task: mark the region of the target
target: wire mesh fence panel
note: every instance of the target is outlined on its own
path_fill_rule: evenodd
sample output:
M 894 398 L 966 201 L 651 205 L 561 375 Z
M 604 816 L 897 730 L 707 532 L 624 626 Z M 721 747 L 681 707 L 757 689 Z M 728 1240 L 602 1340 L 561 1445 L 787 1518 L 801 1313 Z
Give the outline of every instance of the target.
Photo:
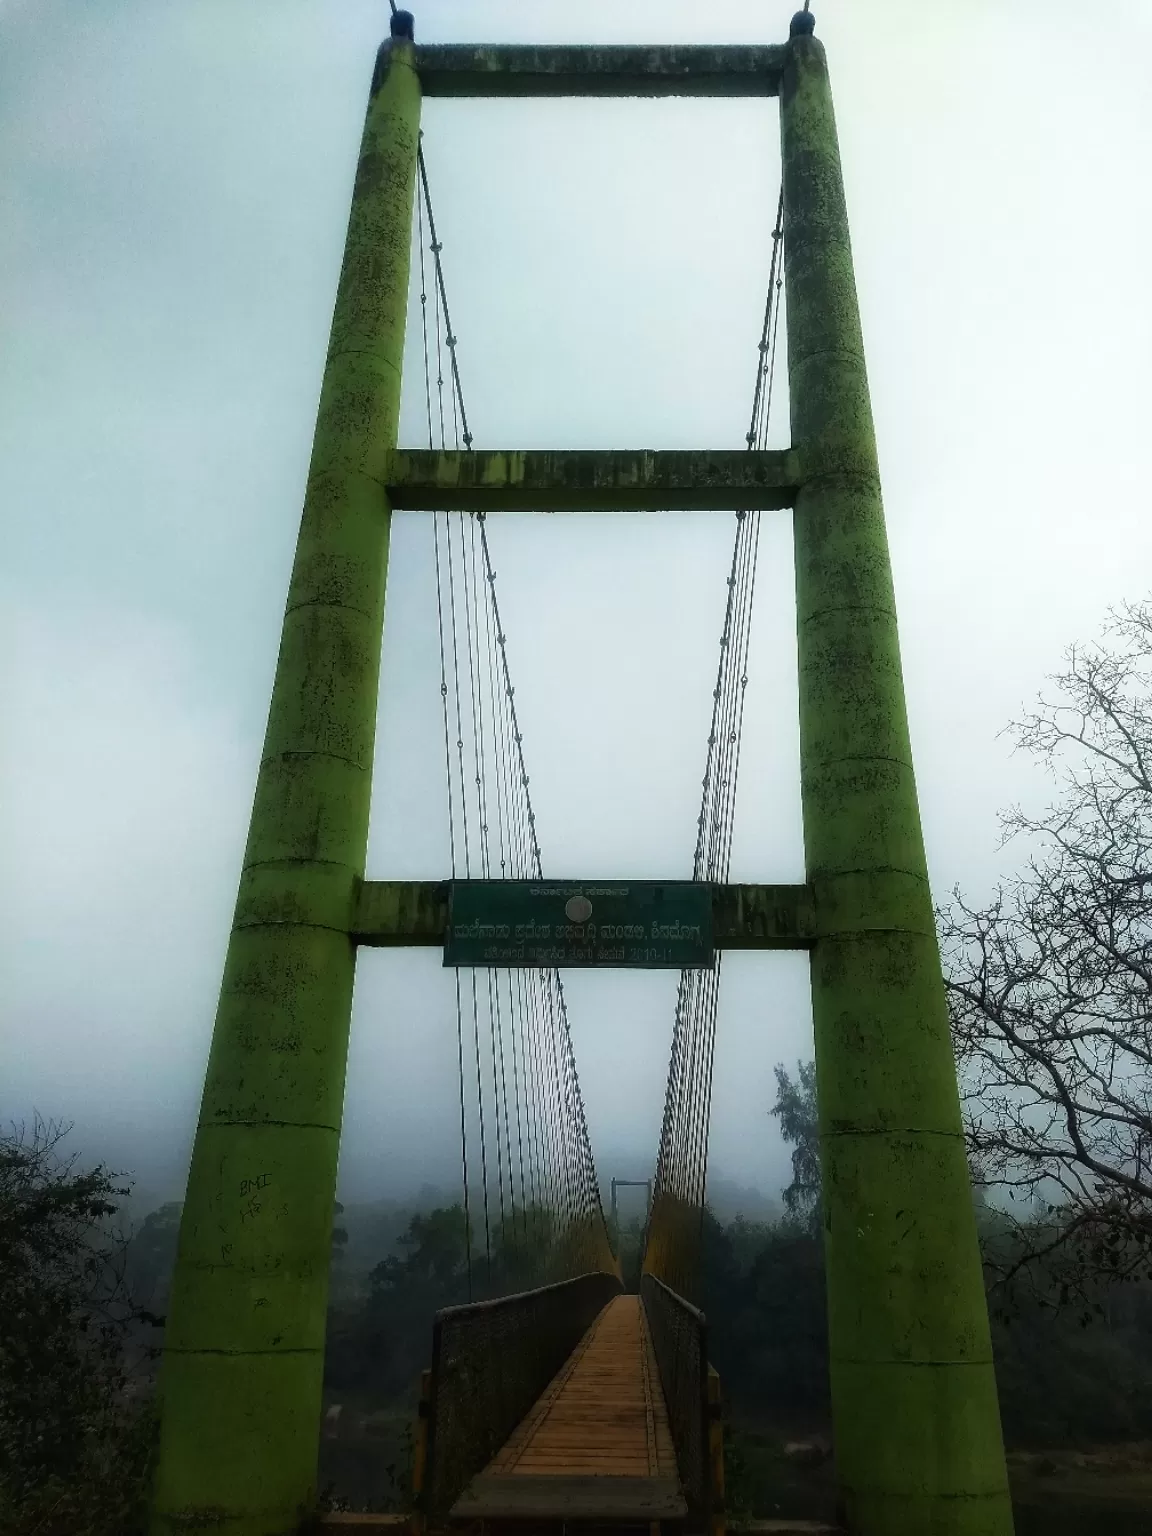
M 521 1294 L 449 1309 L 438 1314 L 435 1325 L 427 1489 L 428 1513 L 444 1515 L 476 1474 L 492 1460 L 547 1387 L 606 1304 L 621 1291 L 620 1282 L 614 1274 L 594 1273 Z
M 706 1326 L 704 1315 L 649 1272 L 641 1280 L 641 1294 L 668 1414 L 681 1483 L 692 1515 L 705 1515 L 711 1505 L 708 1448 L 708 1374 Z

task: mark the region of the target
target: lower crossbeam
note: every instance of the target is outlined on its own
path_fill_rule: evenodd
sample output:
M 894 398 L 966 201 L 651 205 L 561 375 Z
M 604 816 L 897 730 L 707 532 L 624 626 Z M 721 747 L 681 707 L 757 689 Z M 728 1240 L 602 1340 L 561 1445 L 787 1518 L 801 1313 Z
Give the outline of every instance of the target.
M 809 947 L 816 935 L 812 890 L 806 885 L 712 885 L 713 944 L 718 949 L 747 950 L 803 949 Z M 448 935 L 450 881 L 366 881 L 361 886 L 351 933 L 356 943 L 371 947 L 443 946 Z M 612 880 L 614 886 L 628 883 Z M 582 882 L 591 885 L 604 882 Z

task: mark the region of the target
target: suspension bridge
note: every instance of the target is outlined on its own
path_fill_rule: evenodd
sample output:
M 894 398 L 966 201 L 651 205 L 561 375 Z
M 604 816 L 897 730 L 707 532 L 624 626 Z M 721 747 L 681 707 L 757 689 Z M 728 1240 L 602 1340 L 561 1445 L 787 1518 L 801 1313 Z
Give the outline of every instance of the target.
M 209 1529 L 231 1536 L 285 1536 L 314 1524 L 328 1272 L 355 961 L 359 946 L 437 945 L 454 980 L 456 1075 L 468 1300 L 437 1315 L 420 1409 L 414 1527 L 725 1529 L 719 1390 L 699 1303 L 713 1057 L 724 950 L 794 948 L 810 953 L 820 1127 L 838 1519 L 857 1536 L 1007 1536 L 1011 1521 L 990 1343 L 908 737 L 894 601 L 826 55 L 806 7 L 781 45 L 568 47 L 418 45 L 410 13 L 395 11 L 372 80 L 267 729 L 187 1187 L 160 1384 L 161 1434 L 153 1518 L 155 1536 Z M 423 97 L 775 97 L 780 108 L 782 175 L 745 447 L 731 450 L 518 452 L 474 446 L 421 136 Z M 494 561 L 499 512 L 671 509 L 735 514 L 691 878 L 678 882 L 545 876 Z M 424 511 L 435 558 L 439 677 L 451 866 L 440 883 L 366 878 L 365 863 L 391 512 Z M 666 1093 L 638 1294 L 626 1294 L 603 1212 L 568 1021 L 562 972 L 570 966 L 666 967 L 680 971 Z M 790 509 L 794 525 L 805 884 L 732 885 L 729 876 L 761 517 Z M 406 326 L 419 325 L 426 444 L 396 444 Z M 767 450 L 782 314 L 785 304 L 790 448 Z

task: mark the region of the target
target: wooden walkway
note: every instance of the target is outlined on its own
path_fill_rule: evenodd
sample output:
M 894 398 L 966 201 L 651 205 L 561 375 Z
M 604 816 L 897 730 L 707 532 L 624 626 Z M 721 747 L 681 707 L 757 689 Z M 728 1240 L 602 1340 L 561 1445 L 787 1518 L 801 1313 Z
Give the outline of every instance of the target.
M 686 1513 L 664 1401 L 643 1311 L 637 1296 L 619 1296 L 607 1305 L 566 1363 L 493 1461 L 472 1481 L 451 1512 L 453 1520 L 587 1520 L 649 1522 L 682 1520 Z

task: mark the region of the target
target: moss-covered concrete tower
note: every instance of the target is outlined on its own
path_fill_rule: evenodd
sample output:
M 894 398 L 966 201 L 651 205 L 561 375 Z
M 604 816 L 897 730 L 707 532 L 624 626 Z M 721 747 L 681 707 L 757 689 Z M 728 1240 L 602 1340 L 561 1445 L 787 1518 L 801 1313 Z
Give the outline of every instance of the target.
M 153 1529 L 157 1536 L 206 1529 L 228 1536 L 288 1536 L 314 1502 L 330 1247 L 355 959 L 351 913 L 365 863 L 390 517 L 383 484 L 383 458 L 396 445 L 420 108 L 410 15 L 399 12 L 377 61 L 360 154 L 303 511 L 250 827 L 188 1182 L 161 1377 L 162 1430 Z
M 835 124 L 824 50 L 805 12 L 795 16 L 781 91 L 786 275 L 792 439 L 802 459 L 802 483 L 794 510 L 803 813 L 807 871 L 818 915 L 811 965 L 824 1195 L 831 1366 L 837 1472 L 846 1527 L 865 1536 L 1005 1536 L 1012 1528 L 991 1348 L 955 1075 L 909 743 L 894 598 Z

